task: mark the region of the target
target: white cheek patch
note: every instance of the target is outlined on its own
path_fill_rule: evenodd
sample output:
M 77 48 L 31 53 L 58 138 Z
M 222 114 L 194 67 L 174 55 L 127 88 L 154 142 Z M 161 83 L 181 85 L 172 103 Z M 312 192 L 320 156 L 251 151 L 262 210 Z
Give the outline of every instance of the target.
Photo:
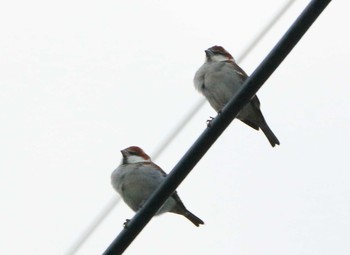
M 127 161 L 129 164 L 136 163 L 145 162 L 149 162 L 149 160 L 146 160 L 142 157 L 135 155 L 129 155 L 127 159 Z
M 211 56 L 211 60 L 215 62 L 227 61 L 228 59 L 228 58 L 224 56 L 219 54 L 216 54 Z

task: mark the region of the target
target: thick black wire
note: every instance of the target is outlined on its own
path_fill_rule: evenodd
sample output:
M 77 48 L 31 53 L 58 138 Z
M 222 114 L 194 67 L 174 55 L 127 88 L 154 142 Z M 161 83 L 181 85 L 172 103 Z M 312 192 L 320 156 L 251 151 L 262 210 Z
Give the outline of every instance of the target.
M 81 234 L 77 238 L 66 251 L 64 255 L 72 255 L 76 253 L 92 234 L 113 209 L 122 199 L 118 196 L 113 196 L 95 218 L 93 218 L 91 222 Z M 174 128 L 168 136 L 164 140 L 155 150 L 151 155 L 152 159 L 156 159 L 177 136 L 187 124 L 206 102 L 207 101 L 203 98 L 194 105 L 194 106 L 183 118 Z M 296 0 L 290 0 L 285 2 L 281 9 L 272 18 L 266 25 L 255 37 L 247 47 L 242 52 L 236 59 L 239 64 L 248 55 L 267 33 L 278 21 L 291 6 Z
M 332 0 L 312 0 L 289 29 L 272 50 L 259 66 L 245 82 L 242 88 L 224 108 L 222 112 L 211 122 L 211 126 L 206 129 L 176 165 L 159 188 L 153 194 L 146 202 L 143 206 L 128 223 L 127 228 L 123 229 L 117 237 L 106 250 L 103 255 L 121 255 L 151 219 L 166 200 L 170 196 L 217 139 L 237 115 L 240 110 L 254 95 L 290 52 L 308 29 L 330 2 Z

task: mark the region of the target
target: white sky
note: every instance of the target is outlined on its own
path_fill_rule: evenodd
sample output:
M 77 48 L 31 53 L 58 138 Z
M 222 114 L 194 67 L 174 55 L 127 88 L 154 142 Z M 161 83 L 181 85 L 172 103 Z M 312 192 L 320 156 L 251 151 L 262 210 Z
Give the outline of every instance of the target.
M 1 144 L 0 171 L 0 199 L 1 203 L 0 232 L 0 254 L 64 254 L 79 235 L 115 194 L 110 184 L 110 174 L 119 164 L 121 157 L 120 150 L 130 145 L 138 145 L 151 155 L 188 111 L 201 99 L 192 84 L 193 75 L 204 60 L 204 50 L 216 44 L 224 46 L 236 58 L 285 2 L 276 0 L 216 1 L 98 1 L 66 0 L 60 1 L 3 1 L 0 5 L 0 138 Z M 184 218 L 173 214 L 167 214 L 153 219 L 124 254 L 242 254 L 246 255 L 349 254 L 350 216 L 349 118 L 350 74 L 348 67 L 350 38 L 348 32 L 348 1 L 333 1 L 297 46 L 258 93 L 267 122 L 281 142 L 281 146 L 271 148 L 262 132 L 257 132 L 237 120 L 232 124 L 178 189 L 180 195 L 187 208 L 205 221 L 204 227 L 196 228 Z M 156 162 L 168 173 L 203 130 L 207 117 L 216 115 L 207 103 Z M 135 214 L 121 202 L 77 254 L 101 254 L 122 229 L 122 222 Z M 308 2 L 299 0 L 240 66 L 250 74 L 285 32 Z

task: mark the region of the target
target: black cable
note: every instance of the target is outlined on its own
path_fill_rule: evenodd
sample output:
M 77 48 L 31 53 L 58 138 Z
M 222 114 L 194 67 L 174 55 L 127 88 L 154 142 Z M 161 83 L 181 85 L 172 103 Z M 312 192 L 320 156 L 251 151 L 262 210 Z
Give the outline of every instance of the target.
M 91 221 L 90 223 L 70 246 L 65 253 L 65 255 L 72 255 L 76 253 L 80 248 L 88 239 L 97 228 L 109 214 L 117 204 L 121 201 L 120 197 L 114 194 L 108 202 L 95 217 Z M 168 146 L 177 136 L 184 128 L 193 117 L 201 108 L 206 102 L 205 98 L 202 98 L 196 102 L 196 103 L 175 127 L 164 141 L 160 143 L 153 153 L 151 153 L 151 158 L 155 159 L 161 155 Z M 247 56 L 258 44 L 261 40 L 268 32 L 279 20 L 288 10 L 291 6 L 296 0 L 288 0 L 282 7 L 271 19 L 253 39 L 236 59 L 237 63 L 239 63 L 244 60 Z
M 121 255 L 151 219 L 166 200 L 175 190 L 184 179 L 236 116 L 242 107 L 249 102 L 249 101 L 290 52 L 312 24 L 331 1 L 332 0 L 312 0 L 289 29 L 263 61 L 246 81 L 240 90 L 223 109 L 221 113 L 211 122 L 211 126 L 206 129 L 176 165 L 159 188 L 153 194 L 144 205 L 127 224 L 127 228 L 124 228 L 103 254 L 106 255 Z

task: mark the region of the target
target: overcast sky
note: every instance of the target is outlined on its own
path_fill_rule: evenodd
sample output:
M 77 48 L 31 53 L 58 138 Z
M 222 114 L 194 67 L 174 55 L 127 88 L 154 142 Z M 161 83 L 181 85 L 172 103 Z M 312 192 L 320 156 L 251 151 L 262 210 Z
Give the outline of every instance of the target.
M 194 88 L 192 80 L 195 72 L 204 60 L 204 50 L 214 45 L 223 45 L 236 59 L 283 5 L 285 1 L 276 0 L 216 1 L 91 1 L 73 0 L 53 1 L 35 0 L 31 1 L 15 0 L 0 3 L 0 191 L 1 211 L 0 216 L 0 254 L 64 254 L 84 230 L 116 194 L 110 184 L 110 174 L 119 165 L 121 158 L 120 150 L 136 144 L 152 155 L 182 119 L 203 98 Z M 154 218 L 124 254 L 204 254 L 285 255 L 306 254 L 310 255 L 349 254 L 350 202 L 349 132 L 350 128 L 349 13 L 350 4 L 346 1 L 333 1 L 258 93 L 263 113 L 269 125 L 282 144 L 273 149 L 261 131 L 257 132 L 236 119 L 204 157 L 177 190 L 187 208 L 205 221 L 205 225 L 198 228 L 179 215 L 167 214 Z M 156 161 L 168 173 L 206 127 L 206 120 L 216 112 L 206 103 Z M 79 255 L 101 254 L 122 229 L 123 222 L 135 214 L 121 201 L 80 250 Z M 240 65 L 248 74 L 252 73 L 308 3 L 301 0 L 295 2 L 283 17 Z

